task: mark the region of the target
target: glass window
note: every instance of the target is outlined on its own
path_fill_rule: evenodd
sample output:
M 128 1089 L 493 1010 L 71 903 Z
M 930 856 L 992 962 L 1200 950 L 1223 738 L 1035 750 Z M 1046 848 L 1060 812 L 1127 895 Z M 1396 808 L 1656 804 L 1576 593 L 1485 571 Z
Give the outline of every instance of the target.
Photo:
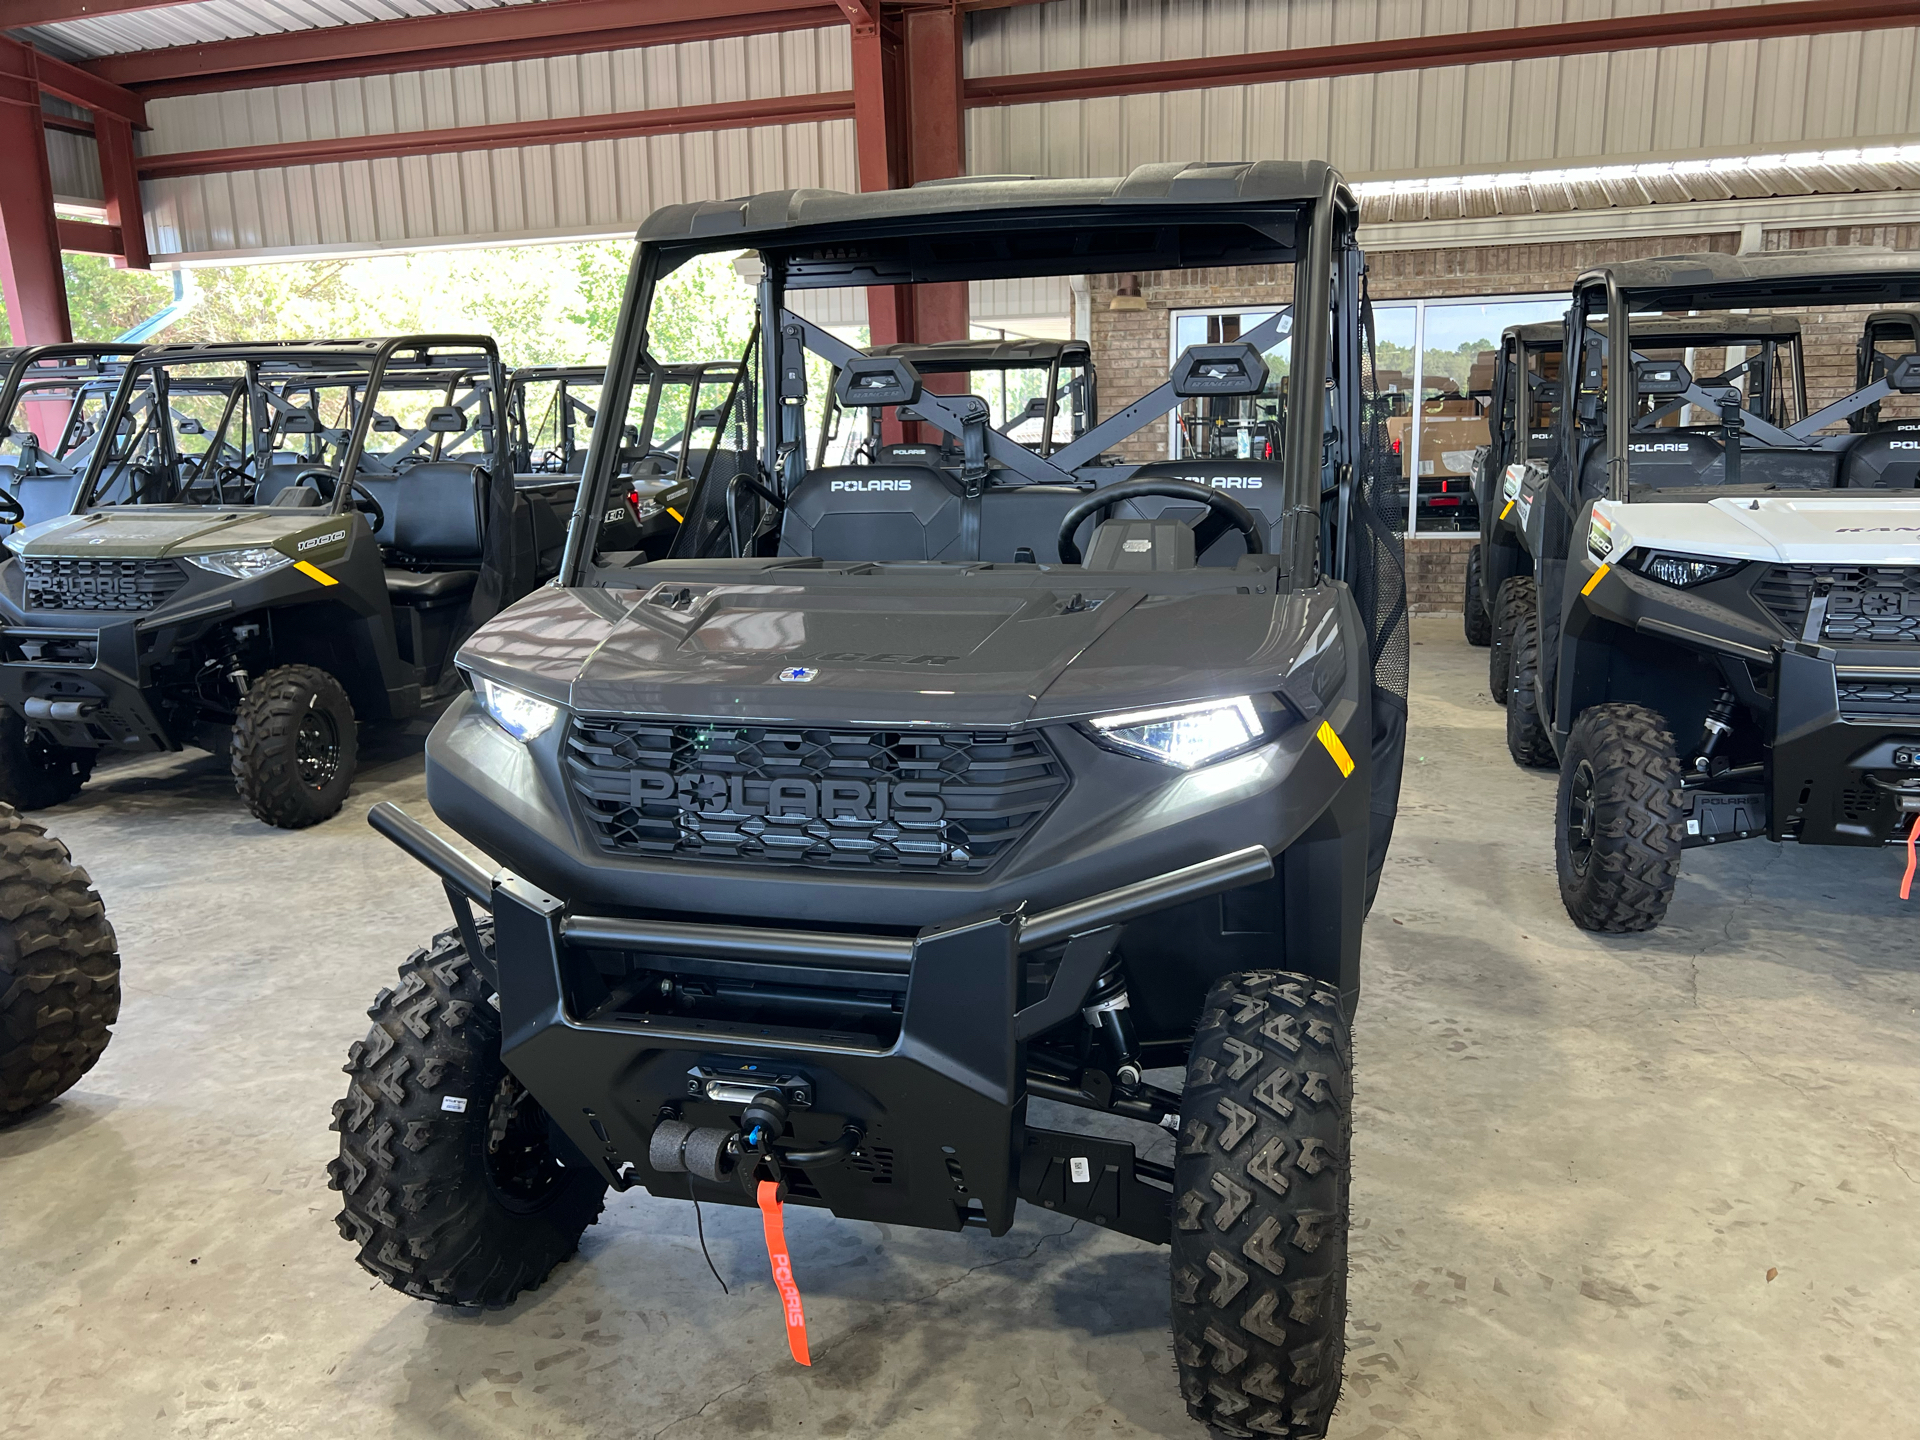
M 1210 458 L 1276 461 L 1282 450 L 1290 367 L 1290 338 L 1284 334 L 1262 351 L 1268 367 L 1267 383 L 1259 395 L 1186 400 L 1170 418 L 1168 459 Z M 1232 343 L 1277 316 L 1277 308 L 1221 312 L 1174 312 L 1170 360 L 1190 346 Z

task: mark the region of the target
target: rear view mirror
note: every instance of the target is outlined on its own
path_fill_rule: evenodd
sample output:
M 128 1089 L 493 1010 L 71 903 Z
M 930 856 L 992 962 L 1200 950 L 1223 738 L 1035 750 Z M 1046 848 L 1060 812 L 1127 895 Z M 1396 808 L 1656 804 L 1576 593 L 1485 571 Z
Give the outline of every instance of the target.
M 1268 379 L 1268 366 L 1252 344 L 1189 345 L 1177 358 L 1170 372 L 1170 382 L 1175 395 L 1184 398 L 1257 395 L 1264 390 Z
M 1687 367 L 1680 362 L 1649 360 L 1635 360 L 1633 374 L 1637 393 L 1644 398 L 1674 398 L 1684 395 L 1692 385 L 1694 379 Z
M 920 374 L 911 363 L 899 357 L 854 357 L 843 367 L 835 383 L 836 398 L 844 408 L 911 405 L 919 400 L 922 388 Z

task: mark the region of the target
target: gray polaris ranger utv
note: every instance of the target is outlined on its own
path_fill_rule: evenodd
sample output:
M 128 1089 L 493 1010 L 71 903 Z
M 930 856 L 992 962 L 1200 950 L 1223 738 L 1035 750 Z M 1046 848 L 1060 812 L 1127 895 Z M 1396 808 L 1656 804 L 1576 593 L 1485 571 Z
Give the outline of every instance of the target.
M 451 651 L 477 623 L 536 583 L 541 536 L 496 455 L 497 353 L 485 337 L 410 337 L 343 344 L 151 347 L 125 368 L 83 468 L 20 475 L 16 507 L 51 516 L 7 536 L 0 578 L 0 797 L 29 809 L 59 802 L 78 790 L 98 753 L 230 747 L 236 786 L 256 817 L 285 828 L 314 824 L 339 810 L 354 774 L 358 720 L 404 719 L 458 686 Z M 564 532 L 550 518 L 548 575 L 557 567 Z
M 1920 298 L 1920 259 L 1893 252 L 1846 249 L 1736 257 L 1713 254 L 1628 263 L 1589 273 L 1576 282 L 1565 353 L 1576 357 L 1559 453 L 1527 527 L 1538 571 L 1537 605 L 1517 620 L 1508 710 L 1516 760 L 1558 765 L 1557 868 L 1569 916 L 1589 930 L 1644 931 L 1664 918 L 1684 849 L 1750 838 L 1871 847 L 1912 842 L 1920 801 L 1920 355 L 1899 356 L 1854 390 L 1806 412 L 1805 377 L 1778 372 L 1799 347 L 1760 345 L 1705 380 L 1668 344 L 1660 354 L 1636 326 L 1631 362 L 1609 363 L 1606 336 L 1622 333 L 1630 311 L 1755 310 L 1728 322 L 1796 326 L 1793 315 Z
M 746 359 L 764 425 L 702 480 L 724 524 L 703 555 L 646 563 L 600 539 L 618 458 L 610 430 L 596 430 L 560 581 L 482 627 L 459 653 L 472 685 L 429 738 L 428 800 L 488 860 L 480 865 L 389 805 L 372 822 L 445 882 L 457 919 L 375 1002 L 336 1115 L 341 1230 L 367 1269 L 404 1293 L 459 1306 L 505 1306 L 571 1254 L 609 1187 L 744 1206 L 772 1195 L 847 1218 L 943 1230 L 1008 1230 L 1020 1199 L 1171 1248 L 1172 1338 L 1190 1411 L 1219 1434 L 1321 1435 L 1340 1389 L 1346 1290 L 1351 1049 L 1362 923 L 1392 827 L 1401 768 L 1406 642 L 1398 541 L 1370 475 L 1361 415 L 1369 381 L 1354 198 L 1324 163 L 1147 166 L 1120 180 L 951 182 L 874 195 L 805 190 L 665 209 L 642 227 L 610 374 L 642 374 L 659 281 L 700 254 L 738 251 L 759 320 Z M 1183 351 L 1166 381 L 1046 456 L 996 431 L 979 396 L 934 394 L 905 357 L 856 351 L 789 309 L 796 291 L 842 290 L 912 310 L 916 287 L 1037 276 L 1229 270 L 1273 275 L 1275 316 L 1239 343 Z M 1282 460 L 1092 463 L 1115 446 L 1159 446 L 1185 397 L 1259 393 L 1272 364 L 1284 364 L 1320 402 L 1283 436 Z M 839 406 L 909 412 L 954 441 L 955 454 L 818 466 L 807 431 L 830 375 Z M 1028 1123 L 1030 1096 L 1180 1133 L 1173 1165 L 1150 1164 L 1129 1141 Z M 1185 1072 L 1179 1091 L 1148 1079 L 1167 1066 Z

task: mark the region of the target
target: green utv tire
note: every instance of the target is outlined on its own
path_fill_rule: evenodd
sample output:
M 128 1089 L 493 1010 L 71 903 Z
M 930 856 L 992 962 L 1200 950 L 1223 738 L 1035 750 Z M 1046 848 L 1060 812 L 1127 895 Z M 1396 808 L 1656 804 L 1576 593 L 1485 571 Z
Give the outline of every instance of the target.
M 445 932 L 401 965 L 399 987 L 382 991 L 368 1012 L 374 1022 L 365 1039 L 352 1045 L 345 1070 L 352 1078 L 345 1098 L 335 1104 L 333 1128 L 340 1133 L 339 1156 L 327 1165 L 329 1187 L 342 1192 L 339 1232 L 357 1247 L 359 1264 L 386 1284 L 409 1295 L 463 1307 L 504 1308 L 577 1251 L 580 1236 L 600 1216 L 607 1184 L 597 1172 L 563 1160 L 553 1143 L 546 1114 L 506 1069 L 500 1057 L 501 1023 L 490 992 L 455 932 Z M 485 945 L 492 928 L 487 920 L 479 927 Z
M 1217 1435 L 1322 1437 L 1340 1392 L 1344 1352 L 1352 1089 L 1348 1028 L 1337 992 L 1321 982 L 1287 972 L 1249 972 L 1223 978 L 1208 994 L 1190 1055 L 1175 1170 L 1172 1251 L 1172 1328 L 1181 1389 L 1191 1415 Z
M 93 1067 L 108 1044 L 120 1003 L 120 964 L 114 933 L 86 872 L 73 865 L 65 845 L 8 807 L 0 805 L 0 1127 L 20 1118 L 64 1093 Z
M 1591 707 L 1577 719 L 1563 756 L 1556 808 L 1556 866 L 1562 899 L 1569 916 L 1582 929 L 1607 933 L 1644 932 L 1660 925 L 1675 889 L 1683 848 L 1682 772 L 1673 737 L 1662 716 L 1642 706 L 1616 703 Z
M 1491 643 L 1492 627 L 1483 585 L 1482 547 L 1476 543 L 1471 549 L 1468 556 L 1463 599 L 1463 623 L 1466 641 L 1472 646 L 1485 647 Z
M 297 829 L 317 824 L 337 814 L 346 800 L 357 761 L 357 730 L 353 707 L 341 683 L 326 671 L 310 665 L 290 665 L 267 672 L 252 683 L 239 705 L 232 731 L 231 767 L 237 790 L 255 817 L 278 828 Z
M 43 809 L 62 803 L 78 793 L 92 772 L 96 751 L 63 748 L 37 733 L 28 733 L 23 716 L 9 709 L 0 708 L 0 802 L 28 811 Z
M 1506 735 L 1510 755 L 1522 768 L 1549 769 L 1558 764 L 1537 703 L 1539 667 L 1539 641 L 1538 618 L 1532 606 L 1519 603 L 1523 597 L 1517 596 L 1511 606 L 1511 667 L 1506 700 Z

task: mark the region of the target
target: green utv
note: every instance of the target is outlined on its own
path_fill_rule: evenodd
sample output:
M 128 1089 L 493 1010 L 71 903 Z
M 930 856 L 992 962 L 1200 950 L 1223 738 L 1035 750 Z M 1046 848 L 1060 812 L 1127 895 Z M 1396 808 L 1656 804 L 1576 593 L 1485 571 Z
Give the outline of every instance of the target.
M 443 821 L 491 859 L 482 866 L 389 805 L 372 822 L 446 882 L 456 921 L 375 1002 L 336 1114 L 341 1231 L 367 1270 L 403 1293 L 460 1307 L 506 1306 L 573 1252 L 609 1187 L 763 1209 L 779 1270 L 779 1205 L 929 1230 L 1007 1232 L 1022 1201 L 1169 1248 L 1172 1348 L 1189 1411 L 1218 1435 L 1322 1435 L 1340 1390 L 1345 1326 L 1353 1015 L 1363 921 L 1392 831 L 1403 752 L 1407 643 L 1399 544 L 1370 463 L 1370 365 L 1354 196 L 1326 164 L 1148 165 L 1119 180 L 960 180 L 862 196 L 809 190 L 666 208 L 642 227 L 602 405 L 617 415 L 651 341 L 689 328 L 664 310 L 662 279 L 701 256 L 732 253 L 756 320 L 718 429 L 757 391 L 748 444 L 703 463 L 695 514 L 718 518 L 661 561 L 602 543 L 608 497 L 623 481 L 611 426 L 594 433 L 559 580 L 482 626 L 459 651 L 474 690 L 447 709 L 427 742 L 428 799 Z M 862 353 L 805 318 L 871 303 L 913 315 L 927 286 L 1078 276 L 1094 289 L 1170 272 L 1201 286 L 1261 273 L 1273 312 L 1232 343 L 1187 346 L 1161 382 L 1045 456 L 994 427 L 988 398 L 924 387 L 910 356 Z M 1291 406 L 1273 459 L 1170 456 L 1173 414 L 1190 400 L 1266 394 L 1281 373 L 1316 402 Z M 955 444 L 835 465 L 812 444 L 832 402 L 932 428 Z M 1180 1138 L 1170 1165 L 1135 1149 L 1172 1128 Z M 783 1310 L 797 1357 L 800 1298 L 786 1286 Z
M 369 342 L 149 347 L 123 368 L 82 466 L 16 473 L 4 499 L 27 524 L 7 537 L 0 574 L 0 797 L 28 810 L 55 804 L 78 791 L 101 753 L 230 748 L 235 785 L 255 816 L 284 829 L 316 824 L 340 810 L 355 771 L 359 721 L 402 721 L 459 687 L 450 655 L 473 628 L 555 570 L 563 537 L 561 514 L 539 497 L 517 497 L 495 414 L 504 379 L 493 341 L 482 337 L 411 337 Z

